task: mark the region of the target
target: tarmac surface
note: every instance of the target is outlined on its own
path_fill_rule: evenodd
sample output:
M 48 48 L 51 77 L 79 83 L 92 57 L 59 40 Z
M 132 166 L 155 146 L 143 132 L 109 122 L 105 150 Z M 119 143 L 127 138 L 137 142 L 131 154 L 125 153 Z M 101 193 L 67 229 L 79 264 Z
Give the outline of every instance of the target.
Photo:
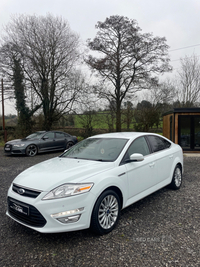
M 14 266 L 21 267 L 35 267 L 57 266 L 61 267 L 70 266 L 116 267 L 131 266 L 146 267 L 151 266 L 155 267 L 168 266 L 196 267 L 200 266 L 200 158 L 196 154 L 193 156 L 184 155 L 185 171 L 183 177 L 183 183 L 181 189 L 177 191 L 170 190 L 169 188 L 164 188 L 123 210 L 117 227 L 109 234 L 102 236 L 95 235 L 89 230 L 74 232 L 55 234 L 41 234 L 23 226 L 15 222 L 5 215 L 7 207 L 7 203 L 6 199 L 7 191 L 13 179 L 23 170 L 39 162 L 59 155 L 61 153 L 54 153 L 38 155 L 33 158 L 22 156 L 5 156 L 2 148 L 0 148 L 0 193 L 1 197 L 0 220 L 0 267 L 10 267 Z

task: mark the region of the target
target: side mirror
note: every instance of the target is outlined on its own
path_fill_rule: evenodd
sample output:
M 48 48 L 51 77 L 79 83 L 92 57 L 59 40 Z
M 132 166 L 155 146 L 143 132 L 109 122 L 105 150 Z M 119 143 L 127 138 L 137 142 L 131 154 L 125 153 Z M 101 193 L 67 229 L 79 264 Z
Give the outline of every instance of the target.
M 143 155 L 138 153 L 135 153 L 131 155 L 130 158 L 130 162 L 136 162 L 143 161 L 144 160 L 144 156 Z
M 47 136 L 42 138 L 44 140 L 46 140 L 50 138 Z

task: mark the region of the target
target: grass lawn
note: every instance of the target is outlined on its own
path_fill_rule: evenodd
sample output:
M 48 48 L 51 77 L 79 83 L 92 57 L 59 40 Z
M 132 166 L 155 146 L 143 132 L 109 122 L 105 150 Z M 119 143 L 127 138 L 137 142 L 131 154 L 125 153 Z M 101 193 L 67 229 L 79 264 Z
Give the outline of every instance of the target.
M 109 113 L 106 113 L 100 112 L 91 116 L 92 122 L 92 127 L 95 129 L 109 129 L 108 122 L 111 122 L 111 117 Z M 74 127 L 77 128 L 84 128 L 83 125 L 84 121 L 85 123 L 89 120 L 89 116 L 87 115 L 81 114 L 83 115 L 74 115 Z M 127 129 L 127 124 L 125 123 L 126 119 L 124 115 L 122 113 L 122 129 Z M 131 123 L 129 128 L 134 130 L 134 126 L 136 125 L 136 122 L 134 118 L 133 117 L 132 123 Z M 158 128 L 162 128 L 163 124 L 163 121 L 161 120 L 159 125 Z M 156 125 L 154 125 L 153 129 L 157 129 Z M 114 130 L 116 126 L 114 122 Z M 124 120 L 124 124 L 123 122 Z
M 115 129 L 112 131 L 115 131 L 116 127 L 115 121 L 114 119 L 113 126 L 114 127 L 111 127 L 112 123 L 111 114 L 108 112 L 103 111 L 105 112 L 99 112 L 95 114 L 92 114 L 91 116 L 83 114 L 81 115 L 73 115 L 73 117 L 74 125 L 71 127 L 82 129 L 86 127 L 86 125 L 90 126 L 94 129 L 101 129 L 109 131 L 109 126 L 110 124 L 110 129 Z M 127 131 L 127 127 L 126 118 L 125 114 L 122 114 L 122 131 Z M 133 116 L 131 123 L 129 127 L 129 131 L 134 131 L 136 125 L 137 125 L 135 120 Z M 4 147 L 4 139 L 2 133 L 0 136 L 0 147 Z M 163 123 L 162 119 L 159 124 L 158 129 L 162 129 Z M 6 122 L 6 126 L 10 126 L 10 123 L 8 119 Z M 152 130 L 152 131 L 157 130 L 157 126 L 155 125 Z M 11 140 L 15 138 L 13 136 L 9 136 L 9 140 Z M 158 133 L 162 135 L 162 130 Z M 89 125 L 89 121 L 92 123 Z

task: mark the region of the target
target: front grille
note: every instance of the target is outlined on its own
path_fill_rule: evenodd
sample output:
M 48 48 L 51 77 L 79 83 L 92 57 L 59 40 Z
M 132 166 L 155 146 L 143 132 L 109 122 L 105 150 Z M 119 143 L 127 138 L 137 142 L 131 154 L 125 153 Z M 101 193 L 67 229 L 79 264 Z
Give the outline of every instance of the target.
M 13 152 L 12 150 L 13 154 L 22 154 L 22 151 L 20 150 L 13 150 Z
M 37 198 L 41 192 L 39 191 L 37 191 L 29 189 L 19 186 L 15 184 L 13 184 L 12 189 L 14 192 L 23 196 L 33 198 Z
M 23 223 L 33 227 L 44 227 L 45 223 L 46 225 L 46 221 L 45 219 L 39 211 L 33 206 L 22 202 L 8 197 L 7 202 L 8 200 L 8 211 L 11 216 L 17 220 Z M 14 202 L 19 208 L 24 206 L 27 210 L 28 208 L 28 215 L 18 211 L 17 209 L 12 208 L 13 204 Z

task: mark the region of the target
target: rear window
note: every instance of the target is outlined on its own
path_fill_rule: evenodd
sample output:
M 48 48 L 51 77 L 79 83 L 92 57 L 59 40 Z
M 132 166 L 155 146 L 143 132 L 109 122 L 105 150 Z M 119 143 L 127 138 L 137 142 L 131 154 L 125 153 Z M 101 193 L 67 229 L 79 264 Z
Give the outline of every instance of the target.
M 169 148 L 171 145 L 172 144 L 165 139 L 161 137 L 155 136 L 151 135 L 153 136 L 148 136 L 148 139 L 151 145 L 153 152 L 156 152 Z

